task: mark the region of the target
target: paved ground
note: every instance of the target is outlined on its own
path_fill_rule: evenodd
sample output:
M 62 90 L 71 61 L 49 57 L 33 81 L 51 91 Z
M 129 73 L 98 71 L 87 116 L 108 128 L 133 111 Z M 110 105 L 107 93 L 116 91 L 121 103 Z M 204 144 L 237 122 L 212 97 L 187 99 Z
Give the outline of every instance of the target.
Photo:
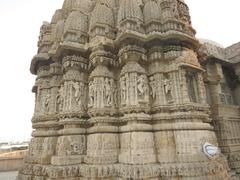
M 15 180 L 17 175 L 17 171 L 13 171 L 9 172 L 0 172 L 0 180 Z

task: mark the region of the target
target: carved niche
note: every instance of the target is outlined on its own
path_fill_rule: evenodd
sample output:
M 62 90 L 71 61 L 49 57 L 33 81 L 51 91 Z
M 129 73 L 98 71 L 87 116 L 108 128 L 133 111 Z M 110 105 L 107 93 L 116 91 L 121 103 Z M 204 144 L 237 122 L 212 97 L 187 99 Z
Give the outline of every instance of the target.
M 79 110 L 79 109 L 82 110 L 84 109 L 83 105 L 84 97 L 86 93 L 86 89 L 84 84 L 83 82 L 71 81 L 65 81 L 63 86 L 64 90 L 62 90 L 66 93 L 60 92 L 62 91 L 61 88 L 59 93 L 64 94 L 64 97 L 59 97 L 59 102 L 63 103 L 63 111 L 66 112 L 75 112 Z M 60 106 L 61 108 L 61 105 Z
M 188 94 L 190 102 L 194 102 L 195 103 L 199 102 L 199 94 L 198 79 L 198 74 L 195 72 L 187 71 L 185 75 L 186 77 L 186 81 L 188 92 Z
M 51 93 L 51 91 L 48 86 L 48 82 L 45 82 L 45 85 L 47 86 L 42 85 L 44 86 L 38 87 L 38 88 L 36 96 L 35 109 L 35 115 L 45 115 L 49 113 L 50 109 Z
M 65 136 L 58 138 L 57 147 L 57 155 L 60 156 L 82 155 L 86 153 L 86 137 L 83 135 L 77 135 L 73 136 Z
M 140 110 L 141 108 L 138 107 L 142 107 L 147 108 L 149 104 L 149 85 L 147 76 L 145 71 L 137 62 L 131 61 L 130 60 L 123 68 L 120 75 L 120 91 L 121 107 L 122 109 L 129 108 L 135 108 Z
M 154 77 L 155 76 L 150 76 L 149 79 L 150 83 L 149 81 L 150 89 L 150 95 L 152 99 L 153 104 L 156 100 L 157 94 L 157 83 Z
M 87 107 L 85 102 L 87 101 L 87 93 L 88 91 L 86 79 L 86 75 L 83 71 L 87 70 L 87 60 L 81 57 L 72 55 L 74 56 L 67 56 L 63 59 L 64 73 L 63 80 L 63 84 L 59 90 L 58 95 L 59 108 L 62 109 L 63 113 L 76 113 L 84 115 L 86 113 Z
M 56 102 L 57 112 L 62 112 L 63 110 L 64 97 L 65 97 L 64 91 L 64 87 L 63 86 L 59 86 L 61 87 L 59 88 L 56 96 Z
M 163 13 L 163 16 L 166 18 L 177 18 L 178 20 L 179 16 L 179 12 L 178 5 L 176 0 L 170 0 L 172 1 L 167 0 L 163 0 L 162 2 L 161 0 L 161 5 Z
M 169 76 L 169 74 L 165 74 L 164 76 L 163 85 L 164 92 L 167 103 L 169 103 L 169 104 L 174 102 L 173 95 L 173 83 Z
M 100 65 L 98 65 L 91 74 L 89 80 L 89 86 L 88 101 L 89 113 L 93 115 L 97 113 L 101 113 L 101 112 L 109 114 L 110 112 L 114 114 L 117 102 L 117 92 L 116 83 L 114 79 L 113 74 L 109 71 L 107 67 Z

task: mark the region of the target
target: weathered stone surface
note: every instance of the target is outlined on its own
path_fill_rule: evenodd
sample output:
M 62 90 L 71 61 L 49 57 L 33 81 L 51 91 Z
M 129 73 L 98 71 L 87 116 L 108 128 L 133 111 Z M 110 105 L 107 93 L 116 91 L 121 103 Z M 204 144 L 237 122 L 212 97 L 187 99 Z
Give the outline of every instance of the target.
M 195 37 L 195 31 L 192 27 L 188 7 L 182 0 L 65 0 L 62 9 L 57 10 L 50 23 L 44 23 L 41 28 L 38 54 L 32 59 L 31 72 L 37 76 L 33 91 L 36 95 L 36 102 L 34 115 L 32 120 L 34 131 L 28 154 L 18 176 L 18 180 L 37 179 L 46 180 L 111 179 L 139 179 L 160 180 L 164 179 L 203 180 L 210 179 L 214 180 L 233 179 L 239 177 L 240 171 L 240 109 L 239 88 L 240 66 L 237 60 L 238 54 L 231 55 L 231 51 L 237 50 L 237 45 L 224 49 L 208 42 L 200 43 Z

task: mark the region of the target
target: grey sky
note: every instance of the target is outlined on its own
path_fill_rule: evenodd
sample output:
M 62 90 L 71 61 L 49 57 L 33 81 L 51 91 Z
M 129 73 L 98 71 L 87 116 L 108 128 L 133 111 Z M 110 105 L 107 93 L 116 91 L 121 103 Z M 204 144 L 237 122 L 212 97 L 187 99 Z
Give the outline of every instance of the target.
M 31 58 L 36 54 L 39 29 L 43 21 L 50 21 L 51 17 L 56 9 L 61 7 L 63 0 L 0 0 L 0 45 L 1 53 L 0 60 L 1 64 L 0 69 L 0 80 L 1 84 L 0 93 L 0 142 L 4 140 L 21 140 L 30 137 L 31 131 L 31 119 L 34 107 L 34 96 L 31 92 L 32 85 L 34 84 L 34 77 L 30 74 L 29 69 Z M 240 41 L 240 28 L 239 19 L 240 15 L 239 11 L 240 3 L 238 0 L 200 0 L 185 0 L 189 6 L 192 18 L 193 26 L 198 32 L 197 37 L 199 37 L 216 41 L 224 46 L 228 46 L 239 41 Z

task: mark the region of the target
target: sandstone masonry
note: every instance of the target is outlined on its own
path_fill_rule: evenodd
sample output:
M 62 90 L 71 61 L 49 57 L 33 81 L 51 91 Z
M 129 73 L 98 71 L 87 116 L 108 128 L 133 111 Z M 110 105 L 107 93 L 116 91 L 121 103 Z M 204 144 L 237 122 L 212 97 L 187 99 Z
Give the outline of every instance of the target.
M 36 82 L 32 90 L 36 95 L 35 110 L 32 120 L 34 130 L 28 154 L 25 159 L 23 167 L 19 171 L 18 180 L 85 180 L 89 179 L 124 180 L 130 179 L 147 180 L 221 180 L 236 179 L 240 177 L 240 100 L 240 44 L 225 49 L 209 41 L 200 41 L 195 38 L 195 31 L 192 27 L 188 8 L 183 0 L 65 0 L 62 9 L 57 10 L 50 23 L 44 22 L 41 28 L 38 45 L 38 53 L 33 59 L 31 65 L 31 72 L 36 75 Z

